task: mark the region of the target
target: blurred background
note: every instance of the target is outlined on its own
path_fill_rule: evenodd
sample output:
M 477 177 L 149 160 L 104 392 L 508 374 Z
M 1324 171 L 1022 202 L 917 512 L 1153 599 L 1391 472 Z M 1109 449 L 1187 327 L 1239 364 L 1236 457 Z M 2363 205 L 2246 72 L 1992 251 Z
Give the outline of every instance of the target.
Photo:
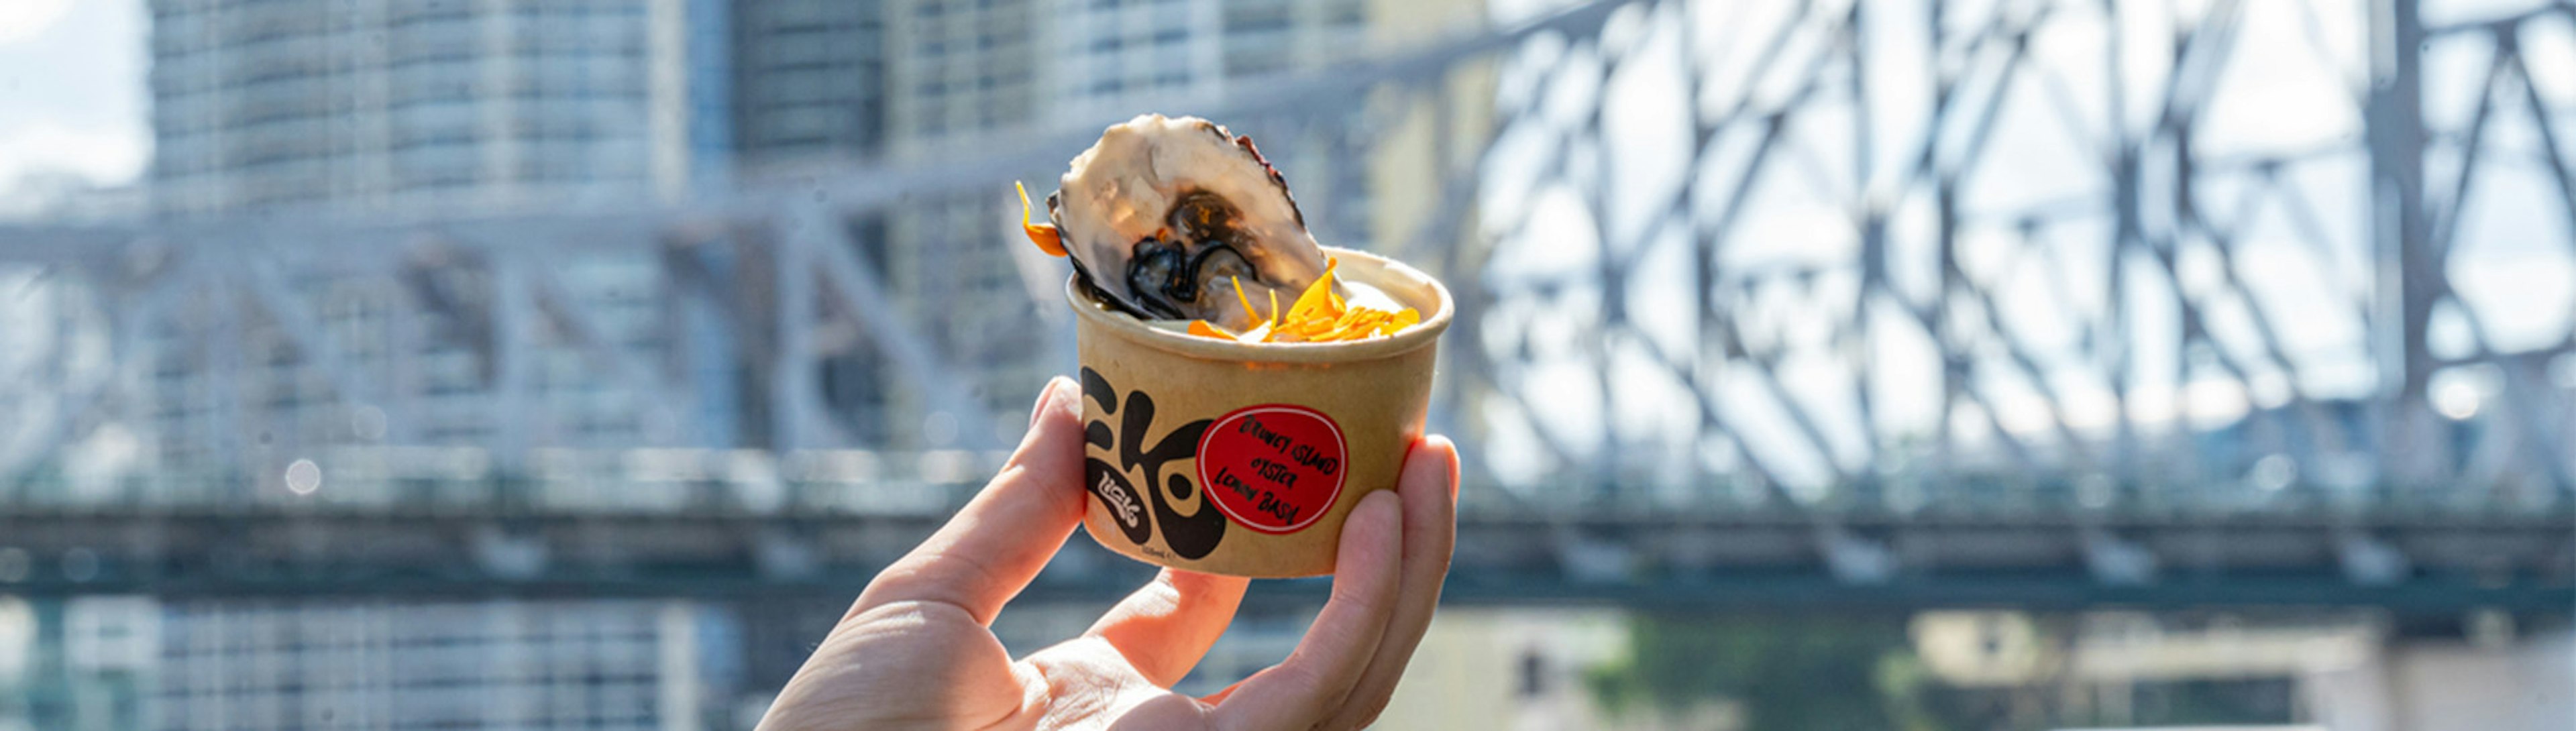
M 1039 383 L 1073 366 L 1063 266 L 1018 236 L 1013 180 L 1042 193 L 1103 126 L 1144 111 L 1204 115 L 1254 137 L 1285 173 L 1321 240 L 1393 255 L 1442 276 L 1459 297 L 1431 417 L 1466 453 L 1460 542 L 1443 609 L 1383 728 L 1878 729 L 2569 729 L 2576 713 L 2576 2 L 2531 0 L 1602 1 L 1469 0 L 9 0 L 0 19 L 0 729 L 745 729 L 869 577 L 960 505 L 1017 439 Z M 1078 537 L 995 629 L 1021 653 L 1069 636 L 1151 573 Z M 1318 581 L 1264 582 L 1187 690 L 1212 691 L 1285 655 L 1324 596 Z

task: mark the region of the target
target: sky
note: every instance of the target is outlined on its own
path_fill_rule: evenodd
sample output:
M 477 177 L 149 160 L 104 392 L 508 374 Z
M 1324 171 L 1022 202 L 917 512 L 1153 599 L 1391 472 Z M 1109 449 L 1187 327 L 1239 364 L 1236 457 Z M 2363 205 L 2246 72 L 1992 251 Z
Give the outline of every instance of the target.
M 29 174 L 71 173 L 98 185 L 124 184 L 139 178 L 149 162 L 151 142 L 146 85 L 148 23 L 139 0 L 0 0 L 0 191 Z

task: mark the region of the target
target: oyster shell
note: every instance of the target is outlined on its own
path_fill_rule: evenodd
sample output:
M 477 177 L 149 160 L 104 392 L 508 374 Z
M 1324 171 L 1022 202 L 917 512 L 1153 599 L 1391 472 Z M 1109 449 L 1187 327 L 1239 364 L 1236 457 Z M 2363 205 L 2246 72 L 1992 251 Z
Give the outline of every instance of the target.
M 1205 119 L 1147 114 L 1108 128 L 1095 145 L 1075 158 L 1047 203 L 1062 246 L 1093 293 L 1110 305 L 1146 319 L 1205 320 L 1240 330 L 1271 314 L 1261 308 L 1274 300 L 1290 302 L 1325 272 L 1327 263 L 1280 175 L 1250 142 Z

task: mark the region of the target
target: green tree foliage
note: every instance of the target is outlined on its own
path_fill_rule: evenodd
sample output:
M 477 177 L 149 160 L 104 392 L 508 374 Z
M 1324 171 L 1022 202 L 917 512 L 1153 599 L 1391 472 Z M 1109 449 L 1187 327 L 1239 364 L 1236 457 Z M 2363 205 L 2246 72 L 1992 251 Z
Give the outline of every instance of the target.
M 1651 709 L 1673 715 L 1712 701 L 1732 701 L 1742 710 L 1743 728 L 1767 731 L 1851 731 L 1861 729 L 1902 729 L 1906 731 L 1937 731 L 1955 727 L 1938 721 L 1925 705 L 1925 687 L 1930 680 L 1913 659 L 1902 616 L 1711 615 L 1639 614 L 1630 621 L 1630 658 L 1589 671 L 1585 680 L 1597 700 L 1616 715 Z
M 1754 731 L 1936 731 L 2030 730 L 2076 726 L 2288 723 L 2298 720 L 2295 683 L 2285 678 L 2228 678 L 2135 683 L 2125 687 L 2130 699 L 2116 715 L 2087 703 L 2068 704 L 2067 689 L 2046 681 L 2027 686 L 1962 688 L 1944 684 L 1914 655 L 1905 616 L 1893 614 L 1709 614 L 1642 613 L 1629 618 L 1629 656 L 1588 670 L 1584 679 L 1595 700 L 1613 715 L 1651 714 L 1705 727 L 1711 709 L 1726 708 L 1739 728 Z

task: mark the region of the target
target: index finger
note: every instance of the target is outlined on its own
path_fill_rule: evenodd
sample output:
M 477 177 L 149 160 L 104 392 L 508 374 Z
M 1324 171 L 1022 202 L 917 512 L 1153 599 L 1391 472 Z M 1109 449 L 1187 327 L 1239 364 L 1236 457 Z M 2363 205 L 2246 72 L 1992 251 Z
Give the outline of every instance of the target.
M 1046 565 L 1084 516 L 1084 492 L 1081 486 L 1082 442 L 1078 397 L 1071 381 L 1059 376 L 1049 382 L 1033 412 L 1031 429 L 1002 471 L 954 517 L 928 539 L 879 574 L 860 595 L 849 615 L 899 601 L 932 601 L 962 608 L 985 625 Z

